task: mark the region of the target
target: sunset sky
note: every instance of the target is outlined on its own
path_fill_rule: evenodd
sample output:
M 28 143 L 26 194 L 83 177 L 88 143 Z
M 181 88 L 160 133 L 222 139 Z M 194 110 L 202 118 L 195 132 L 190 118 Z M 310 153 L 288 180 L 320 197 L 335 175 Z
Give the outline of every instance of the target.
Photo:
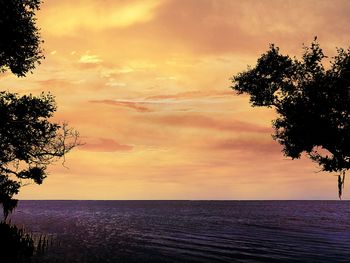
M 2 90 L 38 94 L 44 91 L 55 95 L 59 107 L 54 121 L 66 121 L 79 132 L 85 145 L 76 149 L 67 155 L 65 167 L 58 163 L 50 167 L 50 174 L 42 186 L 32 185 L 22 188 L 19 199 L 337 199 L 337 177 L 319 172 L 317 165 L 305 158 L 292 161 L 281 154 L 281 146 L 271 138 L 271 120 L 275 117 L 274 110 L 250 107 L 247 96 L 236 96 L 230 88 L 232 75 L 244 70 L 250 65 L 254 66 L 259 55 L 268 49 L 269 43 L 275 43 L 284 53 L 300 57 L 303 43 L 309 44 L 316 34 L 326 55 L 335 55 L 335 47 L 350 47 L 350 1 L 308 1 L 158 0 L 45 0 L 37 17 L 43 40 L 46 59 L 28 77 L 19 79 L 8 72 L 0 76 Z M 350 186 L 346 181 L 344 198 L 350 198 Z

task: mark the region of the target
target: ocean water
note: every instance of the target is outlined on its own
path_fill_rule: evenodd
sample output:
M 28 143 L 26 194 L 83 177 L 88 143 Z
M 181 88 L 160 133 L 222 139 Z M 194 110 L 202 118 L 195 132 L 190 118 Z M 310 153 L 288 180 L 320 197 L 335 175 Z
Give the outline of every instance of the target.
M 259 262 L 350 262 L 350 202 L 346 201 L 20 201 L 18 209 L 11 217 L 12 221 L 37 235 L 44 234 L 50 237 L 53 243 L 45 253 L 36 257 L 34 262 L 84 262 L 91 263 L 104 262 L 244 262 L 248 263 Z

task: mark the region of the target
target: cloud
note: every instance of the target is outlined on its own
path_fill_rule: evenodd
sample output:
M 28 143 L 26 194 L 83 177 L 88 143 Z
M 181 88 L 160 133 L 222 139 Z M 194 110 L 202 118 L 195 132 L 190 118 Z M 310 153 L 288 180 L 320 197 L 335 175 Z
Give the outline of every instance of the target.
M 180 115 L 176 114 L 163 116 L 154 116 L 152 120 L 153 121 L 162 125 L 177 126 L 192 128 L 208 129 L 212 129 L 224 131 L 237 132 L 265 133 L 271 133 L 271 128 L 261 126 L 254 123 L 250 123 L 238 120 L 230 119 L 229 120 L 219 117 L 215 118 L 198 114 L 184 113 Z
M 126 83 L 116 81 L 116 80 L 112 78 L 108 80 L 109 81 L 105 83 L 106 86 L 113 87 L 125 87 L 126 85 Z
M 119 143 L 112 139 L 104 138 L 97 138 L 99 139 L 93 138 L 89 138 L 85 140 L 85 144 L 79 147 L 78 149 L 86 151 L 101 152 L 108 152 L 127 151 L 131 151 L 133 148 L 133 146 L 122 144 Z
M 97 55 L 84 54 L 86 55 L 82 55 L 79 60 L 79 63 L 88 64 L 97 64 L 101 62 L 102 62 L 102 58 L 101 60 Z
M 199 99 L 204 97 L 208 97 L 227 96 L 227 95 L 232 96 L 233 92 L 234 91 L 228 90 L 229 91 L 224 91 L 214 90 L 216 91 L 206 90 L 202 91 L 198 90 L 194 90 L 192 91 L 182 92 L 171 94 L 165 94 L 153 95 L 146 98 L 146 100 L 152 100 L 181 99 Z
M 321 39 L 327 42 L 336 40 L 344 42 L 346 36 L 350 31 L 348 25 L 350 21 L 348 14 L 350 10 L 350 5 L 347 1 L 339 0 L 336 5 L 328 1 L 287 1 L 271 0 L 267 2 L 257 2 L 253 0 L 241 1 L 222 0 L 218 1 L 202 0 L 199 5 L 197 0 L 189 0 L 185 1 L 169 0 L 159 5 L 155 10 L 153 19 L 147 23 L 139 24 L 127 32 L 120 32 L 125 38 L 145 41 L 144 45 L 160 52 L 165 52 L 188 51 L 192 53 L 209 54 L 215 55 L 228 53 L 243 54 L 259 54 L 268 48 L 269 43 L 273 42 L 290 50 L 300 46 L 304 42 L 309 43 L 315 35 L 319 35 Z M 162 48 L 166 46 L 166 51 Z
M 76 86 L 78 85 L 77 80 L 72 79 L 58 78 L 49 78 L 47 79 L 40 79 L 35 81 L 36 85 L 36 89 L 32 88 L 33 92 L 38 93 L 45 91 L 46 92 L 53 92 L 54 95 L 61 94 L 67 94 L 71 95 L 77 93 Z M 61 99 L 60 95 L 59 98 L 55 98 L 57 99 Z
M 272 154 L 281 155 L 281 146 L 277 143 L 272 140 L 265 141 L 261 139 L 247 138 L 242 139 L 241 137 L 236 139 L 229 139 L 211 142 L 208 148 L 212 150 L 223 151 L 232 151 L 243 152 L 246 154 L 250 153 L 254 155 L 259 154 L 269 155 Z
M 133 109 L 139 112 L 150 112 L 151 110 L 147 107 L 142 105 L 142 103 L 139 103 L 131 101 L 126 101 L 108 100 L 92 100 L 89 102 L 94 103 L 96 103 L 109 105 L 121 107 L 125 107 Z
M 41 19 L 45 26 L 45 30 L 50 32 L 50 34 L 61 36 L 62 35 L 71 35 L 83 30 L 91 30 L 96 31 L 111 28 L 124 28 L 139 23 L 144 23 L 150 21 L 153 17 L 155 8 L 162 2 L 161 0 L 149 1 L 129 1 L 125 2 L 105 1 L 101 3 L 98 1 L 87 0 L 83 1 L 79 0 L 74 2 L 74 6 L 70 1 L 63 1 L 58 4 L 49 4 L 44 7 L 46 9 L 45 14 Z

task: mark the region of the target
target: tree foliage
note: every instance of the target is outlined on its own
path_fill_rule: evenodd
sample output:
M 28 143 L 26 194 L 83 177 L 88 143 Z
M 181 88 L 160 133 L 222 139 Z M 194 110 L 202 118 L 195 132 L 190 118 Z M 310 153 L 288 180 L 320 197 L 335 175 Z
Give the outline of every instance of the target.
M 283 153 L 287 156 L 293 158 L 300 158 L 301 154 L 305 153 L 320 166 L 323 171 L 339 173 L 338 179 L 339 197 L 341 197 L 346 172 L 350 167 L 350 49 L 345 50 L 341 48 L 337 48 L 337 55 L 329 60 L 330 64 L 327 68 L 322 64 L 326 57 L 315 38 L 309 47 L 304 47 L 304 52 L 301 59 L 280 54 L 279 48 L 274 45 L 270 45 L 270 49 L 259 58 L 256 66 L 236 75 L 232 79 L 233 84 L 232 89 L 239 94 L 249 94 L 252 106 L 274 107 L 278 116 L 273 122 L 274 131 L 273 138 L 283 146 Z
M 16 94 L 5 92 L 0 92 L 0 155 L 0 203 L 2 203 L 4 208 L 5 216 L 16 206 L 17 201 L 12 199 L 13 195 L 17 194 L 20 188 L 27 180 L 31 180 L 37 184 L 41 184 L 47 175 L 46 170 L 47 166 L 58 158 L 62 157 L 77 145 L 78 132 L 68 128 L 66 124 L 61 125 L 49 121 L 56 109 L 56 105 L 53 96 L 42 94 L 37 97 L 30 95 L 19 96 Z
M 37 184 L 41 184 L 47 175 L 46 169 L 49 164 L 62 157 L 78 144 L 78 133 L 70 128 L 65 124 L 61 125 L 50 121 L 56 109 L 56 104 L 53 96 L 49 94 L 37 96 L 28 95 L 20 96 L 14 93 L 6 92 L 0 92 L 0 204 L 2 205 L 5 218 L 17 206 L 17 200 L 12 197 L 19 192 L 20 187 L 31 181 Z M 40 47 L 41 40 L 39 31 L 36 25 L 35 13 L 40 7 L 41 0 L 0 0 L 0 28 L 2 35 L 0 42 L 0 72 L 4 72 L 8 69 L 18 77 L 22 77 L 33 70 L 43 57 Z
M 41 41 L 39 32 L 36 23 L 35 12 L 39 9 L 41 1 L 39 0 L 0 0 L 0 28 L 1 32 L 0 43 L 0 71 L 5 72 L 8 68 L 16 75 L 22 77 L 27 73 L 34 69 L 36 63 L 40 62 L 43 57 L 40 47 Z

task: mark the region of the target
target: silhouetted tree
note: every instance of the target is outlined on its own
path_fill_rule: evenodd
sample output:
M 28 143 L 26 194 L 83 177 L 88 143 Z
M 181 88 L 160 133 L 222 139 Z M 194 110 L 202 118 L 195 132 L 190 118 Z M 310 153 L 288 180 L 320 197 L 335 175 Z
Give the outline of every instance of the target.
M 16 206 L 17 200 L 12 199 L 13 195 L 18 193 L 19 189 L 23 184 L 23 179 L 31 179 L 37 184 L 41 184 L 46 176 L 46 167 L 56 159 L 62 157 L 74 147 L 77 143 L 78 133 L 68 128 L 66 124 L 60 125 L 49 121 L 56 109 L 56 105 L 53 96 L 49 94 L 36 97 L 31 95 L 19 96 L 13 93 L 1 92 L 0 95 L 0 192 L 0 202 L 3 205 L 5 216 Z
M 337 55 L 330 60 L 330 66 L 326 69 L 321 62 L 326 58 L 315 37 L 310 47 L 304 47 L 304 53 L 300 60 L 279 53 L 279 48 L 271 44 L 269 50 L 258 59 L 256 66 L 236 75 L 232 79 L 233 84 L 232 89 L 239 94 L 250 94 L 250 103 L 254 106 L 260 106 L 273 107 L 277 113 L 277 119 L 273 120 L 274 133 L 273 138 L 281 144 L 285 155 L 294 159 L 299 158 L 304 151 L 313 161 L 319 164 L 323 171 L 339 173 L 338 180 L 339 197 L 341 197 L 346 172 L 350 167 L 350 49 L 337 48 Z
M 39 32 L 36 25 L 35 12 L 39 9 L 41 1 L 39 0 L 0 0 L 0 71 L 4 72 L 9 68 L 15 75 L 23 77 L 26 73 L 31 71 L 35 67 L 35 63 L 40 63 L 40 61 L 43 57 L 40 47 L 41 40 Z
M 49 94 L 42 94 L 36 97 L 31 95 L 20 96 L 9 92 L 0 92 L 0 204 L 2 204 L 5 218 L 17 206 L 17 200 L 12 198 L 29 179 L 40 185 L 46 176 L 46 167 L 57 159 L 62 157 L 77 145 L 78 133 L 70 128 L 65 124 L 61 125 L 49 121 L 56 109 L 56 104 L 53 96 Z M 17 76 L 22 77 L 33 69 L 43 56 L 40 47 L 40 35 L 35 23 L 35 11 L 39 9 L 41 0 L 0 0 L 0 71 L 4 72 L 9 69 Z

